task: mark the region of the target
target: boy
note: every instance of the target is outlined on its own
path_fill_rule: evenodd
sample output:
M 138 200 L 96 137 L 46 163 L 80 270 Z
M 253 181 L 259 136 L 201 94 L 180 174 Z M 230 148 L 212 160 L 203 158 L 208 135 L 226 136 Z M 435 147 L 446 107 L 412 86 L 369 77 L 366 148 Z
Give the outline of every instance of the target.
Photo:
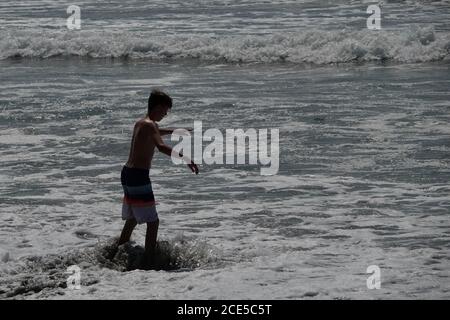
M 161 91 L 156 89 L 152 91 L 148 100 L 148 111 L 146 117 L 137 121 L 134 127 L 129 156 L 128 161 L 122 169 L 121 176 L 121 181 L 124 192 L 122 211 L 122 219 L 126 221 L 119 240 L 118 245 L 124 244 L 129 241 L 134 228 L 137 224 L 146 223 L 147 227 L 145 243 L 145 256 L 144 267 L 153 267 L 155 250 L 159 220 L 155 205 L 155 201 L 149 176 L 149 169 L 150 169 L 155 147 L 161 152 L 172 157 L 172 148 L 163 142 L 161 135 L 171 134 L 174 129 L 163 129 L 158 127 L 157 122 L 162 120 L 167 114 L 168 109 L 172 108 L 172 100 L 168 95 Z M 180 152 L 177 156 L 174 152 L 174 155 L 185 160 L 192 172 L 198 173 L 198 168 L 196 164 L 188 158 L 183 156 Z

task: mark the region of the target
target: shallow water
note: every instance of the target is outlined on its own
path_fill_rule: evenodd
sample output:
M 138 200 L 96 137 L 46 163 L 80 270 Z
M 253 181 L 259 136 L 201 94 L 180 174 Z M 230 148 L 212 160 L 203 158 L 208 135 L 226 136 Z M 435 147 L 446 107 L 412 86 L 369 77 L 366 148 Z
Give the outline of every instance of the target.
M 86 15 L 92 37 L 82 36 L 73 48 L 62 43 L 60 37 L 74 37 L 64 31 L 49 27 L 59 16 L 46 3 L 41 10 L 54 14 L 34 20 L 21 30 L 18 26 L 29 18 L 25 10 L 9 8 L 4 2 L 0 8 L 6 24 L 2 24 L 0 46 L 1 89 L 0 94 L 0 210 L 3 222 L 0 226 L 0 295 L 11 298 L 80 298 L 235 299 L 258 298 L 272 299 L 449 298 L 449 230 L 450 83 L 448 53 L 448 8 L 445 2 L 386 2 L 387 28 L 375 40 L 365 31 L 345 17 L 365 6 L 356 2 L 332 7 L 314 3 L 281 2 L 276 13 L 270 3 L 255 4 L 231 2 L 227 12 L 220 4 L 199 2 L 190 30 L 180 2 L 167 2 L 154 19 L 174 12 L 172 33 L 180 47 L 170 47 L 170 38 L 158 38 L 168 25 L 156 30 L 145 29 L 137 16 L 141 3 L 137 1 L 128 6 L 117 23 L 127 27 L 126 33 L 111 25 L 102 31 L 129 39 L 128 47 L 120 47 L 121 42 L 108 42 L 111 46 L 97 46 L 100 26 L 106 27 L 108 11 L 91 4 L 91 9 L 97 8 L 97 20 Z M 189 263 L 176 272 L 138 270 L 125 264 L 144 242 L 145 227 L 137 227 L 134 245 L 119 258 L 119 267 L 98 262 L 98 250 L 119 233 L 122 226 L 120 170 L 127 158 L 132 125 L 145 111 L 149 89 L 155 85 L 167 89 L 174 99 L 174 107 L 161 126 L 193 126 L 193 120 L 203 120 L 203 128 L 278 128 L 280 132 L 280 167 L 277 176 L 261 176 L 258 165 L 200 165 L 200 174 L 194 177 L 186 167 L 173 165 L 169 158 L 157 153 L 151 172 L 160 218 L 160 241 L 186 244 L 177 254 Z M 81 290 L 64 289 L 65 269 L 72 263 L 81 265 Z M 381 290 L 368 290 L 366 268 L 377 264 L 381 270 Z M 279 39 L 271 33 L 280 11 L 285 15 L 279 27 L 282 32 L 295 25 L 297 36 Z M 335 43 L 336 27 L 350 21 L 348 38 Z M 43 38 L 32 43 L 24 41 L 36 33 L 38 24 Z M 159 41 L 160 45 L 148 48 L 141 38 Z M 261 26 L 236 20 L 241 13 Z M 194 37 L 194 42 L 179 42 L 184 32 Z M 290 52 L 284 62 L 279 61 L 281 47 Z M 222 32 L 228 37 L 222 42 L 209 38 Z M 338 12 L 339 16 L 325 20 L 315 17 Z M 309 35 L 305 32 L 305 20 L 315 26 Z M 227 45 L 246 46 L 248 50 L 227 49 Z M 241 28 L 242 34 L 226 31 L 233 26 Z M 18 51 L 11 41 L 23 41 Z M 411 15 L 402 17 L 402 8 Z M 255 31 L 257 37 L 244 38 Z M 39 262 L 29 267 L 28 260 Z M 133 22 L 140 33 L 130 27 Z

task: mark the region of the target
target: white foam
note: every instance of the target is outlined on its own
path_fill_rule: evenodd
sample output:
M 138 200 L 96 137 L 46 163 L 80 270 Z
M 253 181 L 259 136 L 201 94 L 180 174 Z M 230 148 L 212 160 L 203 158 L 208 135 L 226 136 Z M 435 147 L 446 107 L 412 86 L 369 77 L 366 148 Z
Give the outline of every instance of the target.
M 386 60 L 404 63 L 435 61 L 449 59 L 450 37 L 449 32 L 437 33 L 432 27 L 416 28 L 407 30 L 391 31 L 377 31 L 363 30 L 357 31 L 343 30 L 335 31 L 315 30 L 265 35 L 241 35 L 220 37 L 205 35 L 179 35 L 157 36 L 151 33 L 105 32 L 82 31 L 75 33 L 60 31 L 38 31 L 30 30 L 20 31 L 12 30 L 6 31 L 0 41 L 0 60 L 15 57 L 31 57 L 48 58 L 58 56 L 73 56 L 95 58 L 119 58 L 136 59 L 169 60 L 191 59 L 218 63 L 222 62 L 237 63 L 279 63 L 283 62 L 298 63 L 324 64 Z
M 44 140 L 61 140 L 61 138 L 55 135 L 39 134 L 25 134 L 21 131 L 17 129 L 6 129 L 1 131 L 0 140 L 0 144 L 14 145 L 18 145 L 31 144 L 36 145 L 40 144 Z

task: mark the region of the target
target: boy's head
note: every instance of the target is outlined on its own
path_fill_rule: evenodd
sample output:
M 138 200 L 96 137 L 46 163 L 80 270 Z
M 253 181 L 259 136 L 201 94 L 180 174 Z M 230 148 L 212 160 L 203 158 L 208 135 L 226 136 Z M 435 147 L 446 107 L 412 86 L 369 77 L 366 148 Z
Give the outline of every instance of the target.
M 172 98 L 162 91 L 157 89 L 153 89 L 149 97 L 148 102 L 148 115 L 152 120 L 156 121 L 160 121 L 164 118 L 167 113 L 168 109 L 172 108 Z

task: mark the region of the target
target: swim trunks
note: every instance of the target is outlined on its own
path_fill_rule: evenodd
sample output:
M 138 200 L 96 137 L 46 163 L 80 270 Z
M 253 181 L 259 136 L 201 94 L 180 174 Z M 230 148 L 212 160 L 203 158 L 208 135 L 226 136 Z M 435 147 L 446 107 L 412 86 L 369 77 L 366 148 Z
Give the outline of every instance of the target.
M 156 209 L 156 205 L 151 183 L 149 176 L 149 170 L 140 168 L 131 168 L 124 165 L 121 172 L 121 183 L 123 188 L 124 194 L 122 208 L 122 219 L 125 220 L 135 218 L 138 224 L 157 221 L 158 219 L 158 215 Z

